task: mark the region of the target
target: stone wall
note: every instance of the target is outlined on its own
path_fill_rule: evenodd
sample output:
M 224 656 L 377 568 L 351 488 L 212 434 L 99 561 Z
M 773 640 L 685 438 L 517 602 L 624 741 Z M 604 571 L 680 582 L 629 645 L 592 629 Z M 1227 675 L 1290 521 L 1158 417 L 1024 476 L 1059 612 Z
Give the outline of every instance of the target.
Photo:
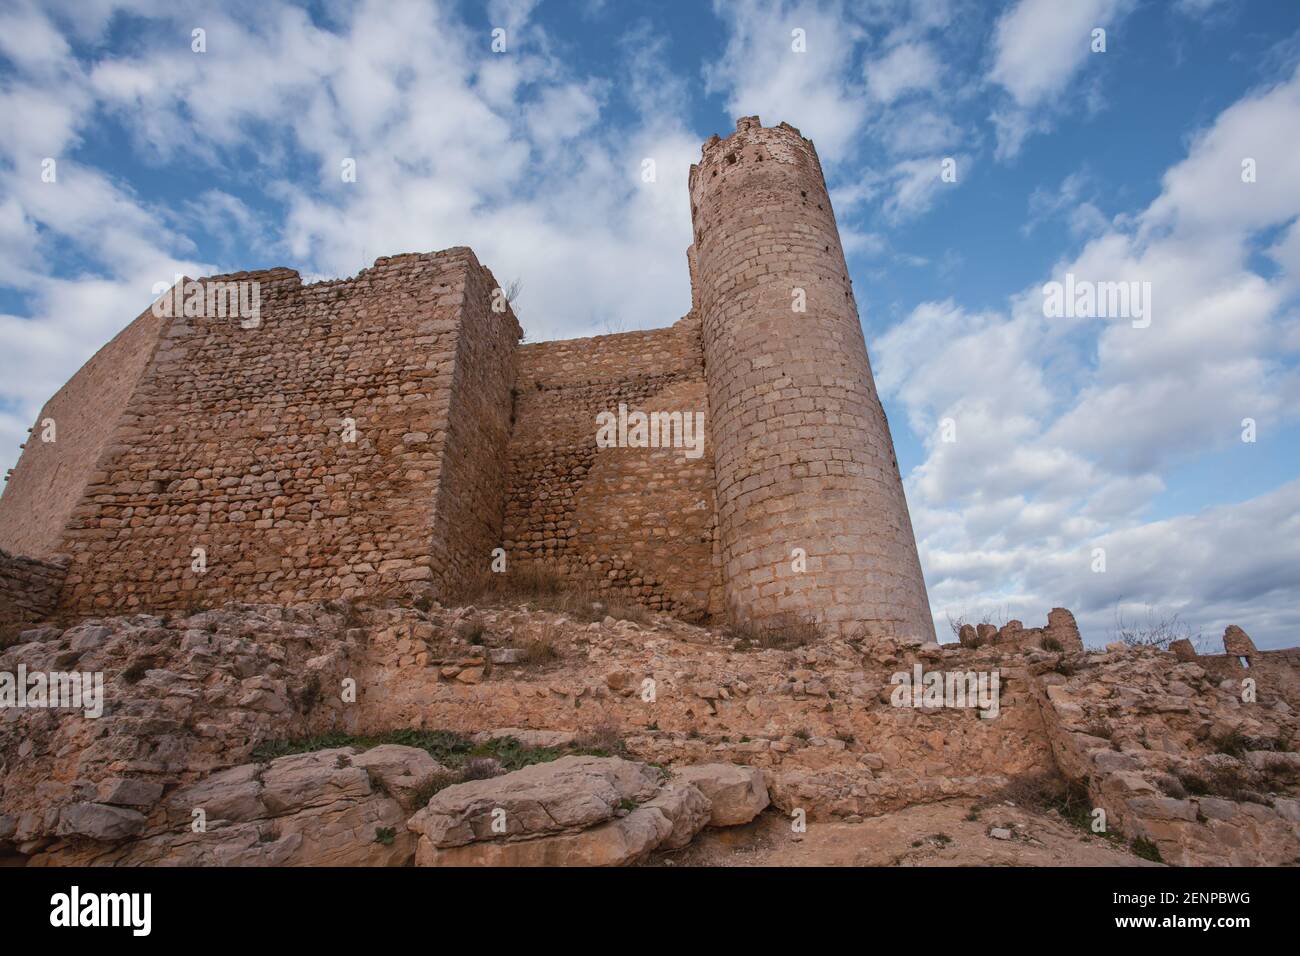
M 695 241 L 687 251 L 693 310 L 671 328 L 517 347 L 521 332 L 511 311 L 492 311 L 495 280 L 467 248 L 383 258 L 354 278 L 307 285 L 288 268 L 210 277 L 197 287 L 211 293 L 219 282 L 258 284 L 263 318 L 142 315 L 80 370 L 41 412 L 57 421 L 58 441 L 29 444 L 0 503 L 0 547 L 36 557 L 71 556 L 62 608 L 82 613 L 207 605 L 232 599 L 263 602 L 471 591 L 504 546 L 510 570 L 543 564 L 619 598 L 694 620 L 771 623 L 793 615 L 845 635 L 933 638 L 925 590 L 888 426 L 875 388 L 831 205 L 813 145 L 787 124 L 766 130 L 751 116 L 726 141 L 713 136 L 689 176 Z M 679 446 L 597 447 L 598 414 L 616 414 L 704 417 L 703 453 Z
M 440 397 L 434 418 L 447 423 L 431 555 L 437 590 L 444 594 L 463 590 L 488 569 L 492 550 L 501 546 L 506 485 L 507 454 L 513 422 L 517 348 L 522 332 L 513 314 L 491 311 L 496 284 L 488 269 L 468 269 L 461 297 L 464 311 L 455 328 L 456 340 L 453 381 Z
M 720 571 L 715 558 L 712 443 L 707 431 L 708 410 L 698 321 L 690 314 L 669 328 L 523 346 L 520 350 L 515 429 L 511 443 L 504 541 L 512 565 L 542 562 L 562 573 L 650 607 L 697 619 L 721 611 Z M 693 459 L 677 448 L 597 448 L 597 414 L 617 411 L 621 402 L 631 409 L 704 414 L 706 432 L 702 456 Z
M 164 336 L 71 519 L 62 547 L 73 557 L 62 606 L 81 611 L 187 606 L 228 600 L 289 601 L 323 596 L 368 597 L 435 585 L 461 574 L 493 529 L 490 509 L 476 516 L 486 524 L 471 545 L 449 547 L 442 536 L 464 519 L 443 515 L 464 507 L 465 487 L 501 485 L 500 475 L 475 475 L 500 466 L 503 419 L 508 416 L 509 366 L 485 373 L 480 361 L 519 332 L 512 314 L 492 315 L 477 300 L 496 284 L 466 248 L 383 259 L 353 279 L 302 285 L 297 273 L 283 269 L 210 278 L 260 283 L 262 320 L 253 329 L 234 319 L 178 318 L 169 320 Z M 485 415 L 483 424 L 448 430 L 448 413 L 455 402 L 470 402 L 466 413 Z M 458 354 L 466 360 L 462 381 L 483 386 L 479 396 L 455 396 Z M 194 571 L 195 548 L 205 551 L 206 572 Z M 445 477 L 449 496 L 438 497 Z M 344 440 L 354 422 L 355 441 Z
M 787 124 L 768 129 L 753 117 L 740 119 L 734 136 L 706 142 L 700 163 L 690 169 L 690 190 L 695 240 L 690 258 L 701 318 L 716 459 L 720 544 L 728 615 L 734 619 L 766 622 L 790 616 L 809 617 L 841 633 L 933 638 L 934 633 L 912 529 L 889 430 L 873 379 L 834 216 L 814 146 Z M 806 569 L 796 565 L 798 548 L 806 555 Z
M 93 356 L 42 408 L 17 464 L 5 485 L 0 514 L 0 546 L 18 554 L 48 559 L 58 552 L 70 515 L 79 502 L 103 452 L 155 348 L 164 322 L 147 309 Z M 41 440 L 46 420 L 54 421 L 53 441 Z
M 0 549 L 0 627 L 42 620 L 53 612 L 66 574 L 66 560 L 48 562 L 14 555 Z

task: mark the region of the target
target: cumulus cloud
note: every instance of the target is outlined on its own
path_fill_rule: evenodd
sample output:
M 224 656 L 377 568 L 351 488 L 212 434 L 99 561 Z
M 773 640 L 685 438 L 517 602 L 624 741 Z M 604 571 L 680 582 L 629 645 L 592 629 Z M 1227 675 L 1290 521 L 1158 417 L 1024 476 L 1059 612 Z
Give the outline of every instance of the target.
M 1135 7 L 1135 0 L 1077 0 L 1063 5 L 1055 0 L 1019 0 L 1000 16 L 993 35 L 993 59 L 987 78 L 1010 94 L 1010 104 L 995 108 L 992 118 L 998 131 L 998 157 L 1015 157 L 1028 134 L 1046 127 L 1042 111 L 1050 112 L 1059 98 L 1090 56 L 1102 56 L 1090 52 L 1091 33 L 1096 27 L 1109 31 Z M 1077 105 L 1080 110 L 1093 108 L 1085 103 Z
M 932 91 L 938 88 L 942 78 L 942 69 L 936 53 L 927 43 L 903 43 L 869 63 L 866 69 L 868 90 L 875 99 L 883 103 L 890 103 L 909 92 L 919 90 Z
M 449 4 L 364 1 L 333 9 L 331 21 L 312 20 L 300 7 L 228 8 L 104 2 L 44 12 L 30 4 L 8 14 L 33 42 L 17 51 L 8 32 L 0 50 L 17 69 L 0 83 L 0 158 L 9 173 L 0 189 L 0 281 L 25 295 L 30 315 L 0 315 L 0 377 L 4 383 L 0 440 L 9 463 L 42 401 L 150 300 L 152 286 L 182 271 L 193 275 L 272 264 L 290 264 L 312 278 L 351 275 L 382 255 L 471 244 L 501 280 L 522 279 L 524 323 L 532 339 L 585 334 L 611 322 L 626 328 L 668 325 L 690 308 L 685 250 L 691 239 L 685 177 L 701 138 L 683 126 L 667 92 L 652 97 L 650 75 L 662 69 L 663 46 L 645 24 L 624 45 L 629 54 L 618 85 L 635 92 L 631 125 L 610 122 L 611 81 L 581 74 L 555 53 L 529 2 L 499 2 L 487 11 L 490 22 L 508 29 L 508 54 L 490 54 L 490 36 L 469 26 Z M 210 173 L 216 185 L 176 204 L 148 200 L 107 172 L 73 158 L 88 127 L 115 121 L 147 163 Z M 145 17 L 138 48 L 78 60 L 66 36 L 97 44 L 117 13 Z M 207 53 L 190 50 L 190 28 L 199 22 L 207 32 Z M 262 203 L 256 210 L 234 193 L 251 178 Z M 233 261 L 208 263 L 195 255 L 198 240 Z M 339 173 L 343 159 L 356 160 L 357 182 L 344 184 Z M 40 180 L 44 157 L 57 159 L 57 183 Z M 657 166 L 653 183 L 642 179 L 646 159 Z
M 1211 631 L 1238 622 L 1268 646 L 1292 642 L 1295 585 L 1276 569 L 1295 567 L 1296 482 L 1239 505 L 1220 505 L 1174 519 L 1144 522 L 1143 515 L 1164 489 L 1163 474 L 1198 455 L 1235 450 L 1246 469 L 1254 447 L 1241 441 L 1242 418 L 1254 419 L 1273 434 L 1296 417 L 1294 278 L 1281 254 L 1279 274 L 1264 277 L 1250 268 L 1259 233 L 1285 226 L 1283 247 L 1300 212 L 1300 196 L 1289 176 L 1243 183 L 1241 157 L 1248 154 L 1270 169 L 1300 149 L 1300 71 L 1231 105 L 1191 141 L 1186 158 L 1166 171 L 1160 196 L 1133 216 L 1119 217 L 1073 257 L 1060 261 L 1043 280 L 1140 281 L 1152 284 L 1151 325 L 1137 328 L 1129 319 L 1045 318 L 1037 286 L 1013 297 L 1005 311 L 970 313 L 954 302 L 924 303 L 874 345 L 880 387 L 905 407 L 912 429 L 924 438 L 927 456 L 907 482 L 940 629 L 945 614 L 1001 609 L 1036 619 L 1053 603 L 1070 603 L 1102 637 L 1116 611 L 1152 605 Z M 1094 548 L 1104 548 L 1109 562 L 1103 575 L 1090 567 Z M 956 442 L 941 439 L 944 419 L 955 428 Z M 1066 183 L 1063 194 L 1077 198 L 1079 183 Z

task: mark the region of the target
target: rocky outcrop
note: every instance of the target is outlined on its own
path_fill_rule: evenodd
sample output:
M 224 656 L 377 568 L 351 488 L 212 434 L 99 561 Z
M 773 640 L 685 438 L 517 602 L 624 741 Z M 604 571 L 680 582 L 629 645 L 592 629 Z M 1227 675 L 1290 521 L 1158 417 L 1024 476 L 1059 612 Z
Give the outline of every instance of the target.
M 1119 643 L 1103 654 L 1079 655 L 1053 665 L 1039 664 L 1045 724 L 1063 774 L 1087 788 L 1095 808 L 1104 811 L 1107 829 L 1152 843 L 1163 861 L 1179 865 L 1284 865 L 1300 861 L 1300 753 L 1300 725 L 1286 700 L 1239 680 L 1218 678 L 1200 664 L 1152 647 L 1126 647 Z
M 1045 628 L 979 626 L 970 646 L 906 639 L 824 640 L 792 648 L 755 648 L 721 632 L 668 619 L 584 621 L 527 608 L 355 607 L 325 602 L 287 607 L 236 605 L 174 618 L 141 615 L 32 626 L 0 654 L 0 672 L 74 670 L 104 675 L 103 714 L 35 707 L 6 709 L 0 722 L 0 852 L 43 863 L 226 859 L 250 863 L 331 860 L 405 862 L 424 835 L 405 826 L 414 815 L 429 824 L 421 860 L 628 862 L 682 846 L 704 824 L 736 826 L 770 803 L 785 817 L 799 810 L 810 822 L 859 821 L 924 803 L 993 797 L 1023 779 L 1050 777 L 1082 785 L 1114 833 L 1147 839 L 1171 862 L 1274 863 L 1296 859 L 1297 653 L 1256 651 L 1246 667 L 1231 655 L 1203 655 L 1188 661 L 1156 648 L 1071 651 L 1072 616 L 1054 610 Z M 914 679 L 917 667 L 927 674 L 998 677 L 996 716 L 968 706 L 913 706 L 896 698 L 896 678 Z M 524 802 L 496 803 L 520 779 L 501 771 L 576 750 L 589 756 L 525 769 L 536 775 L 570 773 L 550 817 Z M 273 756 L 311 745 L 346 751 L 335 768 Z M 187 816 L 197 806 L 210 822 L 201 840 Z M 439 803 L 481 791 L 478 809 Z M 640 770 L 597 770 L 613 754 Z M 491 829 L 493 809 L 504 809 L 505 832 Z M 444 730 L 458 742 L 453 753 L 436 742 Z
M 354 748 L 335 748 L 232 767 L 174 791 L 148 818 L 136 811 L 96 804 L 75 804 L 62 810 L 58 832 L 64 839 L 33 857 L 32 865 L 343 866 L 391 866 L 409 863 L 414 853 L 414 839 L 404 826 L 409 812 L 389 791 L 421 777 L 433 761 L 426 752 L 412 748 L 387 746 L 363 753 Z
M 751 767 L 717 763 L 684 767 L 676 773 L 676 780 L 699 789 L 709 800 L 712 806 L 709 824 L 713 826 L 731 826 L 749 823 L 770 804 L 768 790 L 761 771 Z
M 441 791 L 407 825 L 419 837 L 415 862 L 421 866 L 504 865 L 622 865 L 640 860 L 656 848 L 675 849 L 686 845 L 708 822 L 712 804 L 699 789 L 684 781 L 666 784 L 662 772 L 641 763 L 615 758 L 570 756 L 498 777 L 454 785 Z
M 13 707 L 0 722 L 0 808 L 15 821 L 9 843 L 29 855 L 56 839 L 114 833 L 133 826 L 134 815 L 149 815 L 166 790 L 194 782 L 213 770 L 247 761 L 258 741 L 354 727 L 357 713 L 342 700 L 343 679 L 359 672 L 363 650 L 360 630 L 349 629 L 346 605 L 316 604 L 297 608 L 232 606 L 174 619 L 146 615 L 84 620 L 66 629 L 47 624 L 21 632 L 19 642 L 0 653 L 0 673 L 103 675 L 99 716 L 87 707 Z

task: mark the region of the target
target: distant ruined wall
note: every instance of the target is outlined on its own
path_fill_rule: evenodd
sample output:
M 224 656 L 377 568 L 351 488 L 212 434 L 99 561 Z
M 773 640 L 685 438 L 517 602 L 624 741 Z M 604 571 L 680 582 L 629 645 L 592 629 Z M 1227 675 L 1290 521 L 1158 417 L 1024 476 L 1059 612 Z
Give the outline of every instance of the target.
M 713 463 L 698 321 L 690 315 L 669 328 L 527 345 L 520 348 L 514 431 L 510 448 L 504 543 L 511 562 L 539 562 L 649 607 L 697 620 L 720 611 L 721 584 L 714 543 Z M 632 410 L 704 413 L 706 428 L 703 456 L 693 459 L 674 448 L 597 448 L 597 414 L 617 411 L 621 402 Z
M 695 240 L 690 260 L 701 321 L 716 462 L 719 533 L 728 616 L 734 620 L 768 623 L 790 616 L 807 617 L 838 633 L 935 638 L 912 528 L 888 425 L 875 387 L 833 211 L 814 146 L 787 124 L 763 129 L 757 117 L 747 117 L 729 139 L 711 138 L 689 176 Z M 796 548 L 806 553 L 806 571 L 795 567 Z
M 43 620 L 54 612 L 66 573 L 66 561 L 49 562 L 18 556 L 0 549 L 0 626 Z
M 213 604 L 226 600 L 293 601 L 323 597 L 370 597 L 437 585 L 461 572 L 470 550 L 440 539 L 458 525 L 437 511 L 466 505 L 438 498 L 444 479 L 451 490 L 472 484 L 476 467 L 490 472 L 502 449 L 468 450 L 464 443 L 493 435 L 493 427 L 448 430 L 459 353 L 473 366 L 494 335 L 475 329 L 462 341 L 461 326 L 482 320 L 482 309 L 466 302 L 495 284 L 467 248 L 385 258 L 352 279 L 303 286 L 296 272 L 283 269 L 210 278 L 261 283 L 261 325 L 246 329 L 235 319 L 170 318 L 165 336 L 71 521 L 62 547 L 73 556 L 61 604 L 84 612 Z M 512 314 L 494 315 L 499 335 L 519 335 Z M 192 571 L 193 548 L 205 548 L 207 571 Z M 355 420 L 356 442 L 343 441 L 345 419 Z M 496 398 L 509 395 L 498 371 Z M 487 473 L 481 481 L 488 488 L 502 480 Z M 463 374 L 486 379 L 480 368 Z
M 164 322 L 147 309 L 93 356 L 42 408 L 16 467 L 5 486 L 0 513 L 0 546 L 14 553 L 37 558 L 50 558 L 58 552 L 69 517 L 79 501 L 156 345 Z M 54 420 L 54 442 L 42 441 L 43 421 Z

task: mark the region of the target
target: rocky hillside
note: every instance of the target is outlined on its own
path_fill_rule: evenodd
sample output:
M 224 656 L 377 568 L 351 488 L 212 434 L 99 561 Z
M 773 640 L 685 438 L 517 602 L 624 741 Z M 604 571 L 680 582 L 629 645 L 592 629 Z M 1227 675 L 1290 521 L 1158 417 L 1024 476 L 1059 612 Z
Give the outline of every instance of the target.
M 234 605 L 175 618 L 142 615 L 33 626 L 0 654 L 0 674 L 101 673 L 104 680 L 102 715 L 37 706 L 7 708 L 0 726 L 0 853 L 11 863 L 456 864 L 667 863 L 1132 863 L 1140 857 L 1178 864 L 1285 864 L 1300 861 L 1300 761 L 1293 658 L 1287 654 L 1200 658 L 1146 647 L 1085 651 L 1069 612 L 1055 610 L 1044 628 L 972 629 L 958 645 L 825 639 L 776 632 L 737 634 L 600 607 L 369 607 L 332 602 L 289 607 Z M 970 677 L 971 701 L 930 700 L 900 684 L 932 673 Z

